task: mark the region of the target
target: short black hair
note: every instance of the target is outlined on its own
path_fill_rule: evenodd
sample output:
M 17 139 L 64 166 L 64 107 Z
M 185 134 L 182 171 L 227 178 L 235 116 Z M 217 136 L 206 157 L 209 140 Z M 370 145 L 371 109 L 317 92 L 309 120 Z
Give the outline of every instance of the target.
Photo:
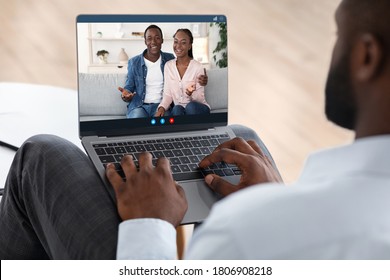
M 376 36 L 384 45 L 386 49 L 390 50 L 390 26 L 388 22 L 388 16 L 390 12 L 390 0 L 344 0 L 342 4 L 343 5 L 343 9 L 347 16 L 348 20 L 349 27 L 354 35 L 360 34 L 365 32 L 370 33 Z
M 160 33 L 161 37 L 162 40 L 163 38 L 163 34 L 161 28 L 156 25 L 152 25 L 154 24 L 150 25 L 145 29 L 144 34 L 144 39 L 146 39 L 146 34 L 149 29 L 158 29 Z
M 390 66 L 390 27 L 388 19 L 390 11 L 390 0 L 344 0 L 346 3 L 345 7 L 347 11 L 348 21 L 352 28 L 352 36 L 357 36 L 358 34 L 371 33 L 380 43 L 384 52 L 383 55 L 381 68 Z

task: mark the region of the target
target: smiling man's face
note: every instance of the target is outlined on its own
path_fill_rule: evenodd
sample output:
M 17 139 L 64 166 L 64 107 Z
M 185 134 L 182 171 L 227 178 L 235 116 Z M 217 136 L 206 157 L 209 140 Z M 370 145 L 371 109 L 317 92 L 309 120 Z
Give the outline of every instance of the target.
M 148 29 L 145 35 L 145 45 L 146 43 L 148 53 L 149 53 L 153 55 L 159 55 L 161 50 L 161 47 L 163 42 L 162 35 L 158 29 L 156 28 L 151 28 L 149 29 Z

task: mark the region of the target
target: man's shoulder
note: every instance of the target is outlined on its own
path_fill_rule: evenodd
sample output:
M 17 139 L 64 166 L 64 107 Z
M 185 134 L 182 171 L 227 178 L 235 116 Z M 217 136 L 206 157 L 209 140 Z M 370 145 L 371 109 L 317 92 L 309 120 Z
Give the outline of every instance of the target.
M 217 203 L 213 208 L 215 208 L 214 218 L 221 220 L 229 219 L 245 228 L 245 227 L 260 221 L 264 222 L 271 216 L 277 213 L 277 221 L 274 221 L 275 224 L 280 223 L 282 226 L 293 212 L 298 223 L 305 222 L 299 219 L 308 211 L 305 205 L 308 201 L 313 202 L 321 200 L 321 196 L 324 192 L 316 191 L 315 187 L 311 188 L 297 184 L 287 186 L 283 184 L 275 183 L 266 183 L 252 186 L 239 191 L 226 197 Z
M 161 55 L 164 60 L 167 61 L 171 60 L 175 58 L 173 54 L 172 53 L 162 52 L 161 50 Z
M 383 258 L 383 247 L 388 246 L 389 242 L 382 236 L 387 236 L 390 228 L 390 223 L 384 218 L 383 213 L 388 213 L 390 208 L 387 198 L 388 188 L 383 185 L 381 191 L 376 186 L 376 191 L 372 192 L 372 186 L 360 186 L 356 184 L 345 184 L 345 181 L 333 180 L 328 182 L 318 181 L 305 182 L 301 181 L 288 186 L 273 184 L 264 184 L 253 186 L 224 198 L 213 207 L 212 211 L 201 229 L 204 237 L 218 235 L 219 240 L 224 240 L 221 248 L 230 244 L 235 244 L 248 259 L 274 258 L 311 259 L 327 258 L 331 259 L 354 258 Z
M 277 197 L 285 197 L 290 190 L 284 190 L 286 186 L 278 184 L 263 184 L 246 188 L 228 196 L 221 200 L 213 206 L 212 214 L 208 217 L 217 220 L 223 220 L 228 219 L 237 223 L 244 224 L 253 222 L 252 217 L 255 213 L 262 213 L 270 209 L 277 208 L 278 201 Z M 242 219 L 242 217 L 246 217 L 246 219 Z
M 137 63 L 138 63 L 142 61 L 143 53 L 136 55 L 129 59 L 129 62 L 134 63 L 132 64 Z

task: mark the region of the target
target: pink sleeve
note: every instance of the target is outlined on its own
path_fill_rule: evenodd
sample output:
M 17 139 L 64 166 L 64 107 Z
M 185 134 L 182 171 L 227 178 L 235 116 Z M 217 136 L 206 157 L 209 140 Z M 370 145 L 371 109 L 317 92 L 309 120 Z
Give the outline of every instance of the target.
M 169 67 L 170 63 L 166 63 L 164 69 L 164 88 L 163 97 L 161 102 L 158 107 L 162 107 L 166 110 L 167 110 L 172 102 L 173 99 L 170 90 L 170 84 L 169 73 L 171 70 Z
M 197 70 L 196 68 L 195 72 L 196 70 L 195 77 L 197 82 L 196 83 L 196 89 L 193 93 L 192 96 L 193 100 L 206 105 L 209 107 L 210 107 L 207 103 L 205 98 L 204 91 L 204 86 L 201 86 L 198 81 L 198 77 L 204 74 L 203 66 L 200 63 L 196 65 Z

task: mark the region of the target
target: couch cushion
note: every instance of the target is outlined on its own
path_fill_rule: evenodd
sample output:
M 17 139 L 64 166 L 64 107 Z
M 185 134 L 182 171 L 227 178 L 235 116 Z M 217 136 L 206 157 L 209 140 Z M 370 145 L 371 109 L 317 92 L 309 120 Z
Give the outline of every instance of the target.
M 220 111 L 222 109 L 227 109 L 228 103 L 228 87 L 227 72 L 228 74 L 227 68 L 214 68 L 207 71 L 208 79 L 208 83 L 205 88 L 205 94 L 206 100 L 210 106 L 212 111 L 216 111 L 216 110 Z
M 122 73 L 102 74 L 97 74 L 79 73 L 79 91 L 83 93 L 79 95 L 80 109 L 80 116 L 85 118 L 89 117 L 95 119 L 99 119 L 103 116 L 106 118 L 110 119 L 110 116 L 114 116 L 114 118 L 126 116 L 127 107 L 127 103 L 123 102 L 120 97 L 120 93 L 117 88 L 119 86 L 124 87 L 126 80 L 126 74 Z M 211 112 L 220 112 L 226 111 L 228 103 L 227 84 L 227 68 L 216 68 L 208 70 L 208 83 L 205 89 L 205 96 L 207 101 L 211 108 Z
M 117 115 L 124 116 L 126 115 L 127 107 L 127 103 L 123 102 L 120 96 L 118 89 L 119 86 L 123 87 L 125 84 L 126 74 L 95 74 L 79 73 L 79 91 L 83 93 L 79 95 L 80 109 L 80 116 L 86 116 Z

